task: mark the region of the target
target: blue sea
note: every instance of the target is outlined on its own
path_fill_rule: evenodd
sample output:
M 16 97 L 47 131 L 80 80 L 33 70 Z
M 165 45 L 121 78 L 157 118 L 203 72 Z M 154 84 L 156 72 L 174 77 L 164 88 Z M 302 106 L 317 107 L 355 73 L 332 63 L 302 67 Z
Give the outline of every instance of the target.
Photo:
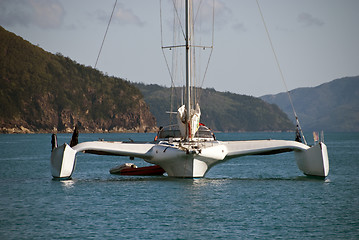
M 359 133 L 325 133 L 325 140 L 329 151 L 330 173 L 326 179 L 311 178 L 304 175 L 297 168 L 293 153 L 287 153 L 270 156 L 252 156 L 237 158 L 215 166 L 207 174 L 205 178 L 195 179 L 186 179 L 163 177 L 145 177 L 111 175 L 108 169 L 126 162 L 132 162 L 139 166 L 149 165 L 139 159 L 131 160 L 125 157 L 103 156 L 84 154 L 78 154 L 76 169 L 71 180 L 63 181 L 53 180 L 50 171 L 51 134 L 39 134 L 0 135 L 0 239 L 272 239 L 276 238 L 289 239 L 359 239 Z M 294 139 L 294 133 L 217 133 L 218 140 L 273 139 Z M 99 139 L 124 141 L 130 139 L 141 141 L 151 141 L 155 134 L 80 134 L 79 142 Z M 58 134 L 59 144 L 70 141 L 71 134 Z

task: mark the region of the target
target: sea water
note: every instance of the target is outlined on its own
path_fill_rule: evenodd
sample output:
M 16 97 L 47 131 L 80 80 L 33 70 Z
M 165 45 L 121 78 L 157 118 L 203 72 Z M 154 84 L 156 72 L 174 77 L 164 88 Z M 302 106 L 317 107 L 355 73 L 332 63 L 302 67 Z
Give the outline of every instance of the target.
M 57 181 L 52 179 L 50 171 L 51 134 L 0 135 L 0 239 L 195 239 L 271 239 L 275 238 L 292 239 L 359 239 L 359 133 L 326 133 L 325 138 L 329 153 L 330 173 L 326 179 L 311 178 L 303 175 L 297 168 L 293 153 L 287 153 L 270 156 L 252 156 L 237 158 L 215 166 L 207 174 L 205 178 L 189 179 L 162 177 L 144 177 L 111 175 L 108 169 L 126 162 L 132 162 L 139 166 L 149 165 L 139 159 L 131 160 L 127 157 L 101 156 L 78 153 L 76 169 L 71 180 Z M 294 133 L 217 133 L 218 140 L 272 139 L 294 139 Z M 125 141 L 131 139 L 139 141 L 152 141 L 154 134 L 80 134 L 79 142 L 100 139 Z M 70 141 L 71 134 L 58 134 L 59 144 Z

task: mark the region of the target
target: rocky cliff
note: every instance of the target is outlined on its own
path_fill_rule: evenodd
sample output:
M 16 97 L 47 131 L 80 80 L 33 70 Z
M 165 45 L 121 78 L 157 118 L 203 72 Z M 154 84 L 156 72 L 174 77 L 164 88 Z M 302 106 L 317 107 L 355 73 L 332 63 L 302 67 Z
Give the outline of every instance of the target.
M 79 64 L 60 54 L 51 54 L 0 27 L 0 132 L 7 133 L 54 132 L 70 132 L 77 124 L 80 131 L 91 132 L 153 131 L 156 127 L 156 121 L 145 102 L 140 91 L 128 82 L 119 78 L 107 76 L 92 68 Z

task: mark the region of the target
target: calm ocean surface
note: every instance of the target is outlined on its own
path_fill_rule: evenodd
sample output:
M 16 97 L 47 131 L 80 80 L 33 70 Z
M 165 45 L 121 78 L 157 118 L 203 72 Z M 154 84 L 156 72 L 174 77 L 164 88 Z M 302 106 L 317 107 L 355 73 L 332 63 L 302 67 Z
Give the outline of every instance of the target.
M 125 157 L 102 156 L 78 154 L 76 168 L 72 180 L 64 181 L 52 180 L 49 163 L 51 146 L 51 134 L 0 135 L 0 239 L 196 239 L 271 239 L 275 238 L 292 239 L 359 239 L 359 133 L 326 133 L 325 142 L 328 147 L 330 166 L 329 176 L 325 180 L 306 177 L 297 168 L 293 153 L 270 156 L 254 156 L 232 159 L 211 169 L 204 179 L 180 179 L 164 177 L 143 177 L 110 175 L 108 169 L 126 162 L 133 162 L 139 166 L 147 165 L 141 160 L 136 159 L 132 161 Z M 272 139 L 293 139 L 295 133 L 223 133 L 216 136 L 218 140 Z M 101 137 L 107 140 L 153 140 L 154 134 L 80 134 L 79 141 L 96 140 Z M 59 144 L 70 140 L 71 134 L 58 134 Z

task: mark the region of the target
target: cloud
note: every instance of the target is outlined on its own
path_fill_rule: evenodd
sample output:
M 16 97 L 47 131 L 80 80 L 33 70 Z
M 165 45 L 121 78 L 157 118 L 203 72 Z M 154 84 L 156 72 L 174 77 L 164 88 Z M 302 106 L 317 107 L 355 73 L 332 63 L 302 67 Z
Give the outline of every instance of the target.
M 120 6 L 116 12 L 114 14 L 115 19 L 120 23 L 127 24 L 135 25 L 139 26 L 143 26 L 144 24 L 144 23 L 138 16 L 133 13 L 131 9 L 124 8 L 123 6 Z
M 117 23 L 123 25 L 136 25 L 141 27 L 144 26 L 145 22 L 142 21 L 131 9 L 127 8 L 122 4 L 120 3 L 119 5 L 118 3 L 114 13 L 113 18 L 112 20 Z M 106 21 L 108 21 L 109 17 L 110 16 L 106 16 Z
M 64 16 L 64 10 L 61 4 L 56 0 L 0 0 L 0 24 L 6 26 L 12 26 L 19 25 L 24 26 L 35 25 L 41 28 L 57 28 L 61 26 L 63 22 Z
M 246 32 L 247 30 L 243 23 L 237 23 L 233 25 L 232 28 L 234 30 L 237 32 Z
M 0 3 L 0 24 L 4 26 L 12 26 L 17 25 L 17 24 L 26 26 L 29 24 L 32 14 L 30 10 L 29 2 L 24 0 L 1 0 Z
M 122 3 L 118 3 L 115 10 L 111 21 L 116 24 L 125 25 L 136 25 L 141 27 L 145 25 L 145 21 L 144 23 L 132 10 L 125 7 Z M 100 10 L 96 13 L 98 19 L 103 22 L 108 22 L 110 17 L 111 11 L 106 11 Z M 111 10 L 112 12 L 112 7 Z
M 324 25 L 324 22 L 321 20 L 312 16 L 311 14 L 307 13 L 302 13 L 298 15 L 297 20 L 298 22 L 307 27 L 314 26 L 320 26 Z
M 224 1 L 219 0 L 215 0 L 214 4 L 215 6 L 215 22 L 216 28 L 221 28 L 228 24 L 230 18 L 231 19 L 232 17 L 232 13 L 231 9 L 227 7 Z
M 33 18 L 34 23 L 40 27 L 45 28 L 56 28 L 61 26 L 63 22 L 64 16 L 64 10 L 62 6 L 58 1 L 52 0 L 30 0 L 30 5 L 31 5 L 33 9 L 35 14 Z

